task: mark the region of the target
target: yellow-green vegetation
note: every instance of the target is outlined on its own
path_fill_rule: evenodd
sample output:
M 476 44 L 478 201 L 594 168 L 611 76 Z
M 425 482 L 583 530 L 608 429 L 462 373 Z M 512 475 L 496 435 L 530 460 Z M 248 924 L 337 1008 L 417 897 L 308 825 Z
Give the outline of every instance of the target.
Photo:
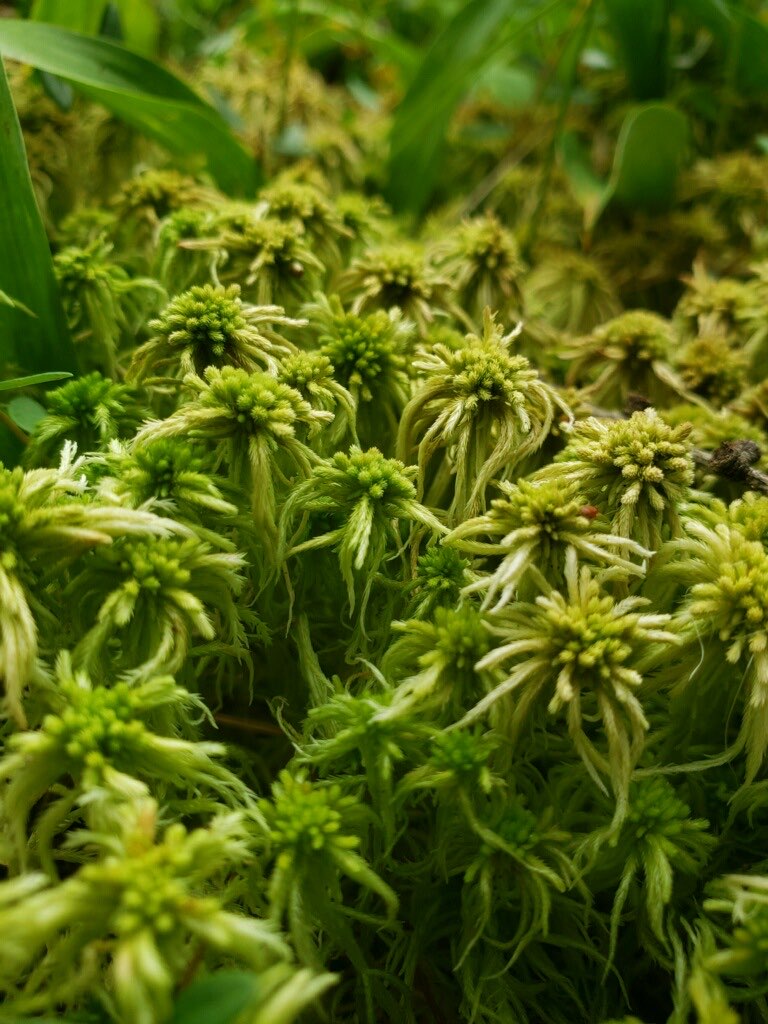
M 768 135 L 768 2 L 757 0 L 351 0 L 334 3 L 223 0 L 0 3 L 0 525 L 0 1024 L 768 1024 Z

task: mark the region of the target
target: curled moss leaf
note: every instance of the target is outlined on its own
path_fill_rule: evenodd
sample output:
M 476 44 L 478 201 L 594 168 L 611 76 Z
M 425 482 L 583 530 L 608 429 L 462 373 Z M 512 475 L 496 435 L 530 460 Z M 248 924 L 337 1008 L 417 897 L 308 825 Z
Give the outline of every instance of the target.
M 337 453 L 329 463 L 316 465 L 308 479 L 294 489 L 284 504 L 280 526 L 280 550 L 283 558 L 297 555 L 306 550 L 330 546 L 336 550 L 351 610 L 355 607 L 357 578 L 361 573 L 366 580 L 363 603 L 365 605 L 374 573 L 380 570 L 385 559 L 396 554 L 407 538 L 399 532 L 398 524 L 409 522 L 438 533 L 444 530 L 440 520 L 416 500 L 415 472 L 397 460 L 384 458 L 377 449 L 362 450 L 353 446 L 349 454 Z M 299 539 L 308 514 L 321 513 L 339 524 L 336 528 L 306 540 Z M 294 534 L 294 525 L 299 514 L 304 517 L 298 532 Z
M 469 323 L 453 299 L 450 280 L 429 262 L 422 248 L 413 243 L 397 242 L 370 249 L 357 258 L 341 278 L 340 287 L 342 298 L 351 300 L 351 311 L 356 314 L 376 309 L 388 310 L 394 307 L 401 309 L 405 316 L 416 324 L 421 334 L 425 334 L 437 315 L 446 313 L 462 323 Z
M 263 372 L 250 373 L 240 368 L 226 366 L 221 369 L 208 366 L 202 378 L 189 374 L 184 381 L 194 398 L 165 420 L 150 421 L 136 436 L 137 445 L 162 438 L 188 436 L 206 443 L 227 466 L 232 481 L 251 493 L 252 509 L 256 523 L 272 535 L 276 534 L 275 512 L 276 502 L 275 472 L 278 455 L 283 453 L 300 477 L 307 476 L 317 456 L 296 434 L 301 429 L 313 431 L 334 418 L 331 412 L 315 409 L 294 389 Z
M 642 562 L 633 562 L 622 556 L 621 551 L 643 558 L 651 554 L 646 550 L 606 531 L 599 523 L 599 509 L 589 505 L 577 494 L 570 496 L 558 480 L 521 480 L 516 483 L 501 481 L 498 485 L 502 497 L 492 499 L 489 510 L 484 515 L 467 519 L 447 536 L 443 542 L 470 554 L 501 558 L 494 571 L 483 575 L 466 589 L 467 593 L 484 593 L 483 607 L 499 611 L 525 590 L 539 589 L 541 584 L 558 586 L 564 579 L 565 558 L 569 550 L 575 550 L 582 561 L 610 567 L 619 574 L 640 575 L 644 572 Z
M 436 253 L 436 260 L 441 270 L 453 283 L 460 305 L 478 325 L 482 322 L 485 308 L 489 308 L 503 320 L 512 321 L 520 318 L 523 303 L 520 283 L 524 268 L 514 236 L 506 230 L 495 216 L 487 215 L 464 222 L 456 233 L 439 246 Z
M 600 788 L 608 778 L 617 798 L 616 817 L 620 821 L 626 813 L 630 777 L 643 749 L 648 723 L 639 697 L 646 668 L 677 640 L 668 628 L 669 616 L 644 611 L 649 601 L 634 596 L 618 602 L 603 591 L 587 567 L 579 567 L 574 548 L 568 552 L 565 573 L 566 589 L 538 597 L 535 604 L 513 605 L 491 629 L 503 641 L 478 661 L 477 670 L 496 671 L 508 664 L 507 677 L 462 717 L 462 725 L 490 712 L 492 721 L 515 741 L 539 704 L 546 700 L 548 714 L 566 713 L 568 731 L 577 753 Z M 607 745 L 607 756 L 598 747 L 587 724 L 596 714 L 602 722 Z
M 569 363 L 567 383 L 586 383 L 586 396 L 598 404 L 620 409 L 631 393 L 640 394 L 654 405 L 664 405 L 681 396 L 689 397 L 684 383 L 671 366 L 677 339 L 672 325 L 662 317 L 642 309 L 626 312 L 599 326 L 588 336 L 563 349 L 562 355 Z
M 241 301 L 239 285 L 227 286 L 199 285 L 175 297 L 148 326 L 154 336 L 135 351 L 131 367 L 131 376 L 141 380 L 154 373 L 180 379 L 190 373 L 200 375 L 209 366 L 236 366 L 251 372 L 265 369 L 275 373 L 279 359 L 291 353 L 294 347 L 276 330 L 282 326 L 296 326 L 297 322 L 286 317 L 280 307 L 256 307 Z
M 92 984 L 94 961 L 105 974 L 98 990 L 114 1000 L 122 1018 L 130 1024 L 146 1024 L 159 1014 L 170 1015 L 173 989 L 180 980 L 187 962 L 174 942 L 178 933 L 257 969 L 289 956 L 284 942 L 266 922 L 225 909 L 228 898 L 224 888 L 218 897 L 211 894 L 211 882 L 221 879 L 227 869 L 248 861 L 248 849 L 243 824 L 236 814 L 213 819 L 208 827 L 188 831 L 177 822 L 160 832 L 157 803 L 146 798 L 119 805 L 99 829 L 82 836 L 101 852 L 101 857 L 86 864 L 64 881 L 54 885 L 42 874 L 27 874 L 21 887 L 17 880 L 5 883 L 0 895 L 0 920 L 13 952 L 3 963 L 0 980 L 6 1003 L 21 1012 L 53 1011 L 56 1005 L 77 1005 L 78 996 Z M 29 983 L 20 989 L 14 980 L 27 968 L 34 968 Z
M 428 505 L 441 503 L 452 490 L 449 512 L 455 520 L 475 515 L 483 509 L 487 487 L 494 477 L 508 478 L 522 461 L 544 444 L 558 410 L 568 417 L 570 412 L 551 386 L 544 383 L 525 357 L 511 354 L 509 347 L 514 334 L 505 335 L 486 309 L 483 336 L 468 335 L 460 348 L 454 350 L 439 342 L 414 363 L 425 379 L 403 413 L 398 439 L 398 456 L 406 462 L 415 449 L 419 471 L 419 494 L 425 494 Z

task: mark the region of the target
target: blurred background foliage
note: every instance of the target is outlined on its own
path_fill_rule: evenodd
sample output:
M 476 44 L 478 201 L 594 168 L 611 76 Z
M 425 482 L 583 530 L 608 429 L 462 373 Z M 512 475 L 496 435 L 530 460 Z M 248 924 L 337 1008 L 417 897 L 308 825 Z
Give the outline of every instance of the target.
M 202 175 L 227 195 L 250 197 L 280 169 L 308 158 L 318 161 L 331 184 L 385 197 L 406 230 L 418 224 L 428 238 L 430 218 L 454 219 L 492 211 L 514 229 L 523 256 L 530 263 L 554 203 L 569 226 L 561 244 L 600 256 L 604 242 L 616 264 L 617 224 L 637 251 L 638 229 L 650 261 L 659 259 L 664 217 L 688 187 L 681 175 L 696 162 L 738 151 L 758 157 L 768 152 L 768 5 L 756 0 L 265 0 L 24 0 L 0 6 L 0 55 L 36 70 L 0 89 L 0 115 L 15 143 L 4 151 L 0 200 L 0 287 L 16 304 L 0 303 L 0 342 L 4 365 L 24 374 L 75 369 L 44 233 L 57 246 L 50 227 L 83 202 L 107 202 L 127 171 L 146 160 L 148 139 L 179 170 Z M 76 151 L 85 145 L 97 171 L 83 193 Z M 708 227 L 689 218 L 675 236 L 690 235 L 689 258 Z M 749 191 L 750 173 L 734 165 L 729 189 Z M 621 293 L 638 276 L 633 264 L 624 276 L 619 266 L 614 281 Z M 653 295 L 651 304 L 670 309 L 680 290 Z M 30 89 L 41 86 L 48 99 L 45 117 Z M 13 134 L 15 101 L 24 134 Z M 98 122 L 90 99 L 110 113 Z
M 583 195 L 586 169 L 609 181 L 617 137 L 638 103 L 665 102 L 684 115 L 690 126 L 694 150 L 707 153 L 740 145 L 764 147 L 768 142 L 759 118 L 749 115 L 768 89 L 768 16 L 761 0 L 387 0 L 328 2 L 320 0 L 77 0 L 30 0 L 0 7 L 3 13 L 121 42 L 131 51 L 175 69 L 229 55 L 234 47 L 250 43 L 288 64 L 299 55 L 329 83 L 345 85 L 361 103 L 393 113 L 383 188 L 397 209 L 420 213 L 447 193 L 441 155 L 452 131 L 491 147 L 529 152 L 536 139 L 522 131 L 520 109 L 552 107 L 555 130 L 537 142 L 539 147 L 562 142 L 570 131 L 578 137 L 556 146 L 558 161 Z M 668 202 L 673 178 L 663 175 L 655 193 L 625 185 L 620 189 L 628 202 Z M 236 131 L 242 125 L 210 82 L 205 95 Z M 287 123 L 277 146 L 301 148 L 301 125 Z M 680 121 L 661 118 L 656 136 L 663 145 L 667 131 L 686 136 Z M 625 167 L 627 173 L 643 174 L 643 168 Z M 590 148 L 580 154 L 574 141 Z M 655 155 L 644 148 L 644 163 Z M 272 86 L 285 89 L 284 77 Z

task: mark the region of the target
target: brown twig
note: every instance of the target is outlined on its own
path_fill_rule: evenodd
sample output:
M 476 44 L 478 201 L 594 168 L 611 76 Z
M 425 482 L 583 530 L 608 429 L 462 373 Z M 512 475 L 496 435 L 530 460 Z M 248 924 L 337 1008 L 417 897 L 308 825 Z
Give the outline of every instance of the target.
M 22 431 L 18 426 L 4 410 L 0 409 L 0 423 L 6 426 L 23 445 L 27 446 L 29 442 L 29 438 L 27 434 Z
M 737 440 L 723 442 L 714 452 L 710 453 L 697 449 L 693 449 L 692 456 L 695 463 L 708 472 L 732 481 L 746 484 L 748 489 L 768 495 L 768 475 L 754 466 L 762 454 L 760 447 L 751 440 Z
M 204 958 L 206 948 L 204 943 L 200 942 L 197 946 L 191 958 L 186 966 L 177 986 L 177 992 L 182 991 L 190 985 L 202 963 Z
M 219 724 L 243 731 L 267 735 L 284 736 L 283 730 L 275 724 L 261 720 L 243 718 L 236 716 L 224 714 L 215 714 L 214 719 Z

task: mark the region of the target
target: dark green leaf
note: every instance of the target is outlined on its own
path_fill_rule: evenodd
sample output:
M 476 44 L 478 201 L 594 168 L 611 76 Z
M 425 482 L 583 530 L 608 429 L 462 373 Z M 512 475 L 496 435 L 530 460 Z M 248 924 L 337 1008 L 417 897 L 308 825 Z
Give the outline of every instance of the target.
M 236 970 L 220 971 L 202 978 L 195 982 L 182 992 L 178 998 L 169 1024 L 232 1024 L 247 1007 L 256 1001 L 260 993 L 259 979 L 256 975 Z
M 124 41 L 120 10 L 114 2 L 108 2 L 103 13 L 99 34 L 103 38 L 114 40 L 119 43 Z
M 676 182 L 687 153 L 688 143 L 688 124 L 684 115 L 673 107 L 663 104 L 651 104 L 636 108 L 625 117 L 617 143 L 610 180 L 605 181 L 595 173 L 585 148 L 574 133 L 565 132 L 558 143 L 558 155 L 574 196 L 584 211 L 584 227 L 587 232 L 591 231 L 610 202 L 615 201 L 633 209 L 659 210 L 669 206 L 674 199 Z
M 29 434 L 33 432 L 40 420 L 44 418 L 46 414 L 45 408 L 33 399 L 26 396 L 17 396 L 10 401 L 6 407 L 6 412 L 16 425 Z
M 617 144 L 609 187 L 611 198 L 628 207 L 658 210 L 666 208 L 673 201 L 678 177 L 687 155 L 689 140 L 688 122 L 684 114 L 672 106 L 664 104 L 650 104 L 634 109 L 624 120 Z
M 8 468 L 12 468 L 20 463 L 24 450 L 24 446 L 19 438 L 15 436 L 12 432 L 4 423 L 0 421 L 0 464 Z M 17 1018 L 13 1019 L 0 1017 L 0 1024 L 26 1024 L 28 1023 Z M 45 1024 L 44 1020 L 39 1024 Z
M 665 95 L 667 83 L 670 5 L 669 0 L 603 0 L 612 33 L 615 37 L 629 83 L 635 97 L 639 100 L 657 99 Z
M 74 94 L 70 85 L 56 76 L 44 71 L 37 72 L 41 84 L 46 93 L 62 110 L 67 111 L 71 109 L 74 99 Z
M 0 59 L 0 279 L 7 294 L 12 297 L 13 305 L 0 304 L 0 366 L 17 366 L 26 370 L 43 372 L 54 364 L 67 371 L 76 369 L 75 353 L 68 331 L 59 297 L 48 243 L 33 192 L 22 136 L 3 67 Z
M 275 10 L 268 13 L 259 12 L 257 4 L 248 21 L 249 32 L 260 35 L 268 21 L 276 17 L 283 21 L 295 18 L 318 18 L 322 29 L 331 29 L 331 33 L 338 43 L 341 35 L 364 42 L 378 58 L 395 64 L 402 70 L 411 70 L 418 61 L 418 52 L 416 48 L 393 32 L 383 27 L 366 13 L 360 13 L 350 8 L 350 4 L 330 3 L 325 0 L 289 0 L 277 4 Z M 304 38 L 305 42 L 313 37 L 311 32 Z
M 110 38 L 121 40 L 131 49 L 146 56 L 151 56 L 156 50 L 160 27 L 159 15 L 152 0 L 36 0 L 31 15 L 33 20 L 57 25 L 87 35 L 95 36 L 100 34 Z
M 208 168 L 221 187 L 230 192 L 253 192 L 256 180 L 256 165 L 243 145 L 234 138 L 225 122 L 217 112 L 175 76 L 158 65 L 110 41 L 86 37 L 58 27 L 5 18 L 0 29 L 0 53 L 64 78 L 88 96 L 106 106 L 123 119 L 177 153 L 205 158 Z

